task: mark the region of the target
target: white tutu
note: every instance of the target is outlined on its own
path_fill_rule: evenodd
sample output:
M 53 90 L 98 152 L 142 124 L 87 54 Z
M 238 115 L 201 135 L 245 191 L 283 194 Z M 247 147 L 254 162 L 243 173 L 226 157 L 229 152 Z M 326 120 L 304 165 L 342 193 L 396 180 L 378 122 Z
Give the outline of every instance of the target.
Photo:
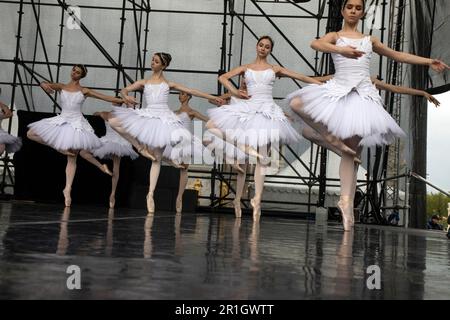
M 351 45 L 366 53 L 360 59 L 350 59 L 334 53 L 333 58 L 336 68 L 335 77 L 322 85 L 309 85 L 288 95 L 287 99 L 291 100 L 296 97 L 300 98 L 303 104 L 304 112 L 311 116 L 314 121 L 323 123 L 333 135 L 341 139 L 345 139 L 357 136 L 362 138 L 360 145 L 365 146 L 384 145 L 392 143 L 395 138 L 405 136 L 403 131 L 384 108 L 381 97 L 370 79 L 370 61 L 372 50 L 370 36 L 359 40 L 343 38 L 338 39 L 337 45 Z
M 132 159 L 137 159 L 138 155 L 133 149 L 132 145 L 126 140 L 119 135 L 116 131 L 111 128 L 109 124 L 105 120 L 106 135 L 100 138 L 102 145 L 100 148 L 94 150 L 93 153 L 94 156 L 102 159 L 111 159 L 113 156 L 122 157 L 128 156 Z
M 11 153 L 12 153 L 16 152 L 20 150 L 22 146 L 22 142 L 21 138 L 13 136 L 7 133 L 7 132 L 0 128 L 0 144 L 4 144 L 6 148 L 5 147 L 6 152 Z
M 270 144 L 274 145 L 294 143 L 299 141 L 300 136 L 292 126 L 280 107 L 274 102 L 272 95 L 272 89 L 275 78 L 275 74 L 272 69 L 268 69 L 261 71 L 255 71 L 247 68 L 245 78 L 247 85 L 248 92 L 251 97 L 249 100 L 238 100 L 232 104 L 208 110 L 208 114 L 215 125 L 220 129 L 229 137 L 241 145 L 248 145 L 255 149 L 259 146 L 264 146 Z
M 132 109 L 113 107 L 113 116 L 118 118 L 123 128 L 140 143 L 144 144 L 151 149 L 165 149 L 168 145 L 176 148 L 169 153 L 167 151 L 164 156 L 173 161 L 181 163 L 192 157 L 192 148 L 186 147 L 192 138 L 190 132 L 184 128 L 181 121 L 174 112 L 170 110 L 167 104 L 169 91 L 169 86 L 164 82 L 160 84 L 146 84 L 144 90 L 144 94 L 147 103 L 147 107 L 140 109 Z
M 62 111 L 60 115 L 54 117 L 48 118 L 27 125 L 36 134 L 43 139 L 46 144 L 57 150 L 91 150 L 101 147 L 101 140 L 95 135 L 94 130 L 89 123 L 83 116 L 81 112 L 81 108 L 85 98 L 81 91 L 72 92 L 61 90 L 61 103 Z

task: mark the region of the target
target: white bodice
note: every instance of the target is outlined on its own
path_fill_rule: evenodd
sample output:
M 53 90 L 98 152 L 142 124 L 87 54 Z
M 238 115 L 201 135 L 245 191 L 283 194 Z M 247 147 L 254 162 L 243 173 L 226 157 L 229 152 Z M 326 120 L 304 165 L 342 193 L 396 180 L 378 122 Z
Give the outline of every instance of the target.
M 186 112 L 182 112 L 178 114 L 177 115 L 181 121 L 184 128 L 185 128 L 191 132 L 192 132 L 192 121 L 188 113 Z
M 272 68 L 262 70 L 257 70 L 247 69 L 245 73 L 245 79 L 247 87 L 248 94 L 251 96 L 250 101 L 272 101 L 273 99 L 272 95 L 273 87 L 275 79 L 275 73 Z
M 159 109 L 163 110 L 168 109 L 168 98 L 170 90 L 169 85 L 165 82 L 158 84 L 145 84 L 144 91 L 144 95 L 146 103 L 146 108 Z
M 72 92 L 64 90 L 61 90 L 60 100 L 61 104 L 61 116 L 69 118 L 75 117 L 79 117 L 83 115 L 81 109 L 83 104 L 85 100 L 85 97 L 81 91 Z
M 356 59 L 348 58 L 340 54 L 333 53 L 332 56 L 336 71 L 332 79 L 328 81 L 324 85 L 328 91 L 326 95 L 335 101 L 347 95 L 354 90 L 356 92 L 362 97 L 366 99 L 370 99 L 378 103 L 382 104 L 382 100 L 376 88 L 371 81 L 370 72 L 370 64 L 373 51 L 372 50 L 372 44 L 370 36 L 365 36 L 364 38 L 356 39 L 341 37 L 337 40 L 336 45 L 339 46 L 352 46 L 361 51 L 366 52 L 362 56 Z

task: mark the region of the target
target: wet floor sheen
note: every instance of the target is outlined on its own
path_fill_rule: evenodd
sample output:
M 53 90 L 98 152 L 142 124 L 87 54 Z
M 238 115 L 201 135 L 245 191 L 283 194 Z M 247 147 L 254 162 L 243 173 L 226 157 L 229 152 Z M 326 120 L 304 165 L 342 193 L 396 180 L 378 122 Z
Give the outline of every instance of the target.
M 0 202 L 0 299 L 448 299 L 450 295 L 450 243 L 443 233 L 387 227 L 358 225 L 353 233 L 343 232 L 340 226 L 333 224 L 316 226 L 314 221 L 263 216 L 259 223 L 253 223 L 249 216 L 244 216 L 241 221 L 228 214 L 176 214 L 160 212 L 148 217 L 142 210 L 117 209 L 113 210 L 90 207 L 76 207 L 66 209 L 53 205 Z M 81 268 L 81 290 L 67 289 L 67 269 L 71 264 Z M 379 268 L 381 289 L 370 289 L 367 284 L 377 285 L 371 265 Z

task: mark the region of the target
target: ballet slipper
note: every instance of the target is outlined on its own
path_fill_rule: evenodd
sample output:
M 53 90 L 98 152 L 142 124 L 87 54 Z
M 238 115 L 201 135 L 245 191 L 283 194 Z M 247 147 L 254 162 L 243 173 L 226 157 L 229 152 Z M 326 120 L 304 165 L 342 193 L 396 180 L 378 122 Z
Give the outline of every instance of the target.
M 245 174 L 245 171 L 237 164 L 231 163 L 233 164 L 230 164 L 233 169 L 236 169 L 234 170 L 242 174 Z
M 148 193 L 146 199 L 148 213 L 154 213 L 155 211 L 155 205 L 152 193 Z
M 351 231 L 354 225 L 354 219 L 353 208 L 352 197 L 348 196 L 341 196 L 339 201 L 337 205 L 340 212 L 342 216 L 342 219 L 344 231 Z
M 261 214 L 261 208 L 260 201 L 256 201 L 254 197 L 250 202 L 253 208 L 253 220 L 255 221 L 259 221 Z
M 244 145 L 239 145 L 238 148 L 242 151 L 250 156 L 254 157 L 260 160 L 265 160 L 266 158 L 266 157 L 260 154 L 253 148 L 247 145 L 243 146 Z
M 64 204 L 65 202 L 65 207 L 70 207 L 71 205 L 71 200 L 72 202 L 71 195 L 71 189 L 69 189 L 65 188 L 63 191 L 64 199 L 65 197 Z

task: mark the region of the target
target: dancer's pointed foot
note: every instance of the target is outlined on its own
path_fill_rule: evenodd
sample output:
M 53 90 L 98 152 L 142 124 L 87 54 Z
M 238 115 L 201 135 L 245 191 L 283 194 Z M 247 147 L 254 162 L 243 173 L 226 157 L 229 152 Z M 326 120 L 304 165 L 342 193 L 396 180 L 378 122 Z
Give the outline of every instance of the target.
M 262 160 L 266 160 L 266 157 L 258 153 L 258 151 L 251 147 L 247 145 L 239 145 L 238 148 L 250 156 L 256 157 L 257 159 Z
M 342 219 L 344 231 L 351 231 L 354 225 L 354 218 L 353 207 L 352 198 L 349 196 L 341 196 L 339 201 L 337 205 L 339 210 L 342 215 Z
M 138 150 L 138 151 L 142 156 L 151 160 L 152 161 L 156 161 L 156 157 L 149 151 L 145 145 L 141 145 L 141 146 Z
M 101 167 L 102 172 L 103 172 L 109 175 L 109 176 L 113 176 L 113 174 L 108 167 L 107 164 L 103 164 Z
M 242 214 L 241 205 L 240 200 L 236 200 L 236 198 L 233 202 L 235 214 L 236 219 L 237 218 L 241 218 Z
M 64 155 L 68 156 L 72 156 L 72 157 L 76 156 L 76 153 L 73 152 L 69 150 L 59 150 L 57 151 Z
M 261 208 L 260 201 L 254 198 L 250 201 L 253 208 L 253 220 L 255 221 L 259 221 L 261 214 Z
M 245 174 L 245 172 L 239 164 L 231 163 L 231 167 L 237 171 L 237 172 L 241 174 Z
M 148 193 L 146 199 L 148 213 L 154 213 L 155 211 L 155 205 L 152 193 Z
M 109 202 L 109 208 L 111 208 L 111 209 L 115 207 L 115 195 L 110 195 Z
M 71 189 L 67 188 L 66 187 L 63 191 L 64 199 L 65 197 L 64 204 L 65 202 L 65 207 L 70 207 L 71 205 L 71 200 L 72 202 L 71 195 Z
M 182 198 L 178 198 L 177 196 L 176 203 L 176 213 L 179 214 L 182 212 Z
M 342 152 L 350 155 L 356 158 L 357 158 L 357 154 L 356 151 L 347 146 L 343 141 L 331 134 L 329 134 L 325 136 L 325 140 L 330 144 Z
M 362 163 L 361 159 L 359 157 L 355 156 L 354 159 L 354 163 L 357 165 L 361 165 Z

